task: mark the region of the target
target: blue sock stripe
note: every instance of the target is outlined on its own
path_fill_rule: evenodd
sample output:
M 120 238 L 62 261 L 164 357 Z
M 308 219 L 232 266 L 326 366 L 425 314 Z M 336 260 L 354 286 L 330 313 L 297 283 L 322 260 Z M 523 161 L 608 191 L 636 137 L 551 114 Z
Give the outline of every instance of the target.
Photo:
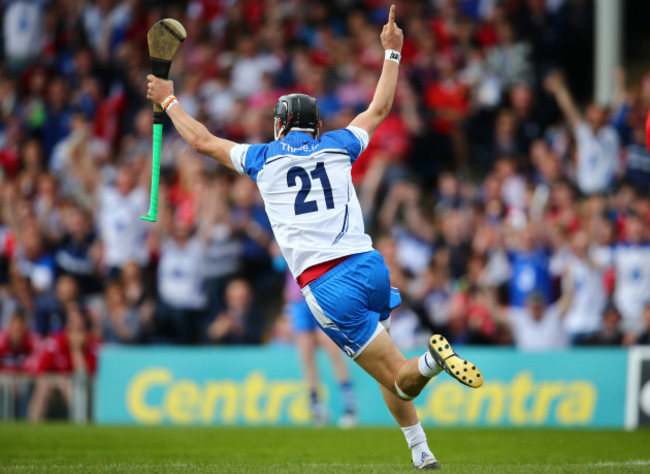
M 425 352 L 424 357 L 425 363 L 429 369 L 434 370 L 429 364 L 427 360 L 427 356 L 430 354 L 426 353 Z

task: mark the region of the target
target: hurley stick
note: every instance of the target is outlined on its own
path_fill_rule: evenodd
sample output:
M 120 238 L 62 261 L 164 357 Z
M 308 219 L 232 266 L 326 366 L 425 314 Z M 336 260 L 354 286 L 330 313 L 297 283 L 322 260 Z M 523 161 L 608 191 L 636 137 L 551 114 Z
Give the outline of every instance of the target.
M 147 40 L 150 56 L 153 75 L 163 79 L 168 79 L 171 62 L 181 44 L 187 36 L 185 28 L 176 20 L 168 18 L 159 21 L 151 27 L 147 34 Z M 160 104 L 154 104 L 153 109 L 152 180 L 150 196 L 150 206 L 147 215 L 141 216 L 141 219 L 153 222 L 157 221 L 158 200 L 162 135 L 164 112 Z

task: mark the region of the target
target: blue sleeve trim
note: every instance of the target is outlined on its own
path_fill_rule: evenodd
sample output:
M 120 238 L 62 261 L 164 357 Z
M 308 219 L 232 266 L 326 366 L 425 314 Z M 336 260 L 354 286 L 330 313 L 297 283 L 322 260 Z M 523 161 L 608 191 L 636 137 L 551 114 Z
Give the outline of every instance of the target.
M 345 129 L 328 132 L 323 135 L 322 141 L 330 140 L 337 144 L 341 148 L 345 149 L 350 156 L 352 163 L 356 161 L 361 153 L 362 149 L 360 140 L 352 131 Z
M 244 167 L 245 171 L 253 180 L 257 181 L 257 176 L 265 164 L 266 158 L 266 152 L 268 148 L 268 144 L 258 144 L 256 145 L 251 145 L 246 152 Z

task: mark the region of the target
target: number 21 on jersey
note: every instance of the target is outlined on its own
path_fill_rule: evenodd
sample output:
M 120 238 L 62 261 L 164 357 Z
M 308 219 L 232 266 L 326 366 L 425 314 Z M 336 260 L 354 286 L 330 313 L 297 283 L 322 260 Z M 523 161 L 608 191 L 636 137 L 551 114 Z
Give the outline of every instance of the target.
M 318 205 L 316 200 L 307 200 L 308 195 L 311 190 L 312 184 L 312 180 L 320 180 L 323 190 L 327 209 L 334 209 L 334 202 L 331 185 L 323 161 L 317 163 L 316 167 L 309 173 L 302 166 L 294 166 L 289 169 L 287 176 L 287 183 L 288 187 L 295 187 L 299 178 L 301 182 L 301 187 L 296 196 L 294 207 L 295 215 L 307 214 L 318 211 Z

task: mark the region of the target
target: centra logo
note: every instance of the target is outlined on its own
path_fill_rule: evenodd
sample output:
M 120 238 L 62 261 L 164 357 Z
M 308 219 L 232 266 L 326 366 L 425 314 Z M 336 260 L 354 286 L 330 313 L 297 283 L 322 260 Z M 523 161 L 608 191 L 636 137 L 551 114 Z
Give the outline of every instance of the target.
M 305 424 L 310 422 L 311 416 L 307 386 L 302 381 L 296 380 L 268 380 L 261 371 L 250 372 L 243 381 L 227 380 L 207 380 L 200 383 L 191 379 L 175 379 L 172 371 L 163 367 L 150 367 L 134 375 L 126 389 L 126 406 L 129 414 L 136 422 L 144 424 L 206 424 L 221 423 L 276 424 L 283 421 L 294 424 Z M 320 391 L 326 400 L 327 391 L 324 386 Z
M 444 381 L 432 386 L 426 397 L 425 403 L 417 407 L 419 416 L 422 421 L 430 421 L 444 425 L 526 425 L 530 426 L 547 425 L 578 426 L 589 424 L 593 420 L 597 399 L 597 389 L 593 382 L 586 380 L 554 380 L 534 381 L 531 371 L 521 371 L 508 382 L 496 381 L 487 379 L 483 386 L 476 390 L 468 390 L 454 381 Z

